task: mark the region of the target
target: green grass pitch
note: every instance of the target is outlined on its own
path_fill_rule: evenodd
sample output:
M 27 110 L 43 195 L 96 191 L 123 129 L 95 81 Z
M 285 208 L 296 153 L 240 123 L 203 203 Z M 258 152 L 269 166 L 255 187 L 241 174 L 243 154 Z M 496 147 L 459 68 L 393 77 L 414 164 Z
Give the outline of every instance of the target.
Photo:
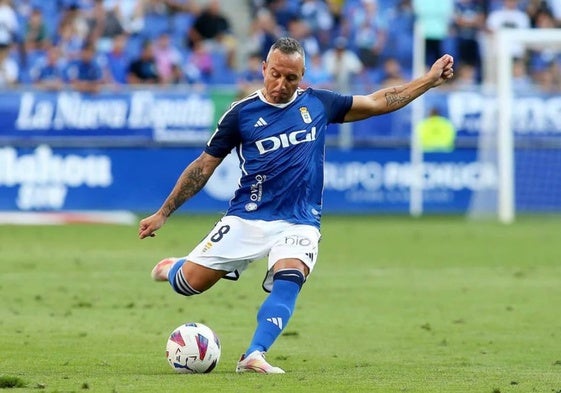
M 203 295 L 186 299 L 174 293 L 166 283 L 153 283 L 148 275 L 155 262 L 165 256 L 186 254 L 211 227 L 217 216 L 173 216 L 155 239 L 137 240 L 136 227 L 99 225 L 41 226 L 0 226 L 0 387 L 16 392 L 267 392 L 440 392 L 453 393 L 561 392 L 561 218 L 523 217 L 511 227 L 492 222 L 471 222 L 462 218 L 446 217 L 416 219 L 378 216 L 351 217 L 325 216 L 318 264 L 303 289 L 293 319 L 269 353 L 270 362 L 287 370 L 287 375 L 237 375 L 233 370 L 253 331 L 256 311 L 265 295 L 260 288 L 266 262 L 255 262 L 237 282 L 223 281 Z M 213 373 L 202 375 L 174 374 L 165 359 L 165 342 L 171 330 L 188 320 L 206 323 L 216 331 L 222 342 L 222 359 Z M 18 383 L 24 387 L 7 388 Z

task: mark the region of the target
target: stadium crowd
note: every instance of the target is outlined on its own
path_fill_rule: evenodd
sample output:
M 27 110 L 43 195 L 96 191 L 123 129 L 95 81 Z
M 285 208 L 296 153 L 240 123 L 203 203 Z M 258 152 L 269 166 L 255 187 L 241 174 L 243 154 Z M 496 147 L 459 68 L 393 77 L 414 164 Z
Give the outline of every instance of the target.
M 220 84 L 237 84 L 244 92 L 261 83 L 261 62 L 271 45 L 279 36 L 290 35 L 303 43 L 308 59 L 305 83 L 345 91 L 397 83 L 411 78 L 414 22 L 422 21 L 428 65 L 441 53 L 448 52 L 456 57 L 457 76 L 451 86 L 468 88 L 493 79 L 492 71 L 483 59 L 492 58 L 492 34 L 500 28 L 542 28 L 561 27 L 561 0 L 246 0 L 252 21 L 245 34 L 235 34 L 232 24 L 233 16 L 225 12 L 220 1 L 210 0 L 203 5 L 191 0 L 0 0 L 0 88 L 27 86 L 56 90 L 67 87 L 88 93 L 127 85 Z M 518 89 L 537 87 L 546 92 L 561 90 L 560 54 L 544 49 L 530 51 L 513 46 L 515 85 Z

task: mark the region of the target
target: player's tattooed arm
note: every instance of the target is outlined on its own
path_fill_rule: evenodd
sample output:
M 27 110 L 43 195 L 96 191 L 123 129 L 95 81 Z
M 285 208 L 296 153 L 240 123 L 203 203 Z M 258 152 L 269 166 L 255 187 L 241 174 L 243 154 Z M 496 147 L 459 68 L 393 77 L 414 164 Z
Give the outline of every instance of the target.
M 404 94 L 404 93 L 396 88 L 393 88 L 389 91 L 385 92 L 384 96 L 385 96 L 387 108 L 391 108 L 396 106 L 401 107 L 409 103 L 412 99 L 411 95 Z
M 184 203 L 196 194 L 203 188 L 222 159 L 217 158 L 204 153 L 187 166 L 177 181 L 172 191 L 160 209 L 164 216 L 168 217 Z
M 392 87 L 384 88 L 367 95 L 357 95 L 353 96 L 353 103 L 350 109 L 345 116 L 345 121 L 355 121 L 365 119 L 375 115 L 390 113 L 403 107 L 425 92 L 430 89 L 430 80 L 427 78 L 420 78 L 411 82 Z
M 168 217 L 176 210 L 187 200 L 193 196 L 203 188 L 209 178 L 204 175 L 202 167 L 195 162 L 195 161 L 185 169 L 179 178 L 174 189 L 162 207 L 162 214 Z
M 439 86 L 453 77 L 453 58 L 449 55 L 444 55 L 433 64 L 429 71 L 422 76 L 401 85 L 393 87 L 384 88 L 367 95 L 354 95 L 351 107 L 345 116 L 344 121 L 348 122 L 362 120 L 376 115 L 385 114 L 399 109 L 405 106 L 432 88 Z

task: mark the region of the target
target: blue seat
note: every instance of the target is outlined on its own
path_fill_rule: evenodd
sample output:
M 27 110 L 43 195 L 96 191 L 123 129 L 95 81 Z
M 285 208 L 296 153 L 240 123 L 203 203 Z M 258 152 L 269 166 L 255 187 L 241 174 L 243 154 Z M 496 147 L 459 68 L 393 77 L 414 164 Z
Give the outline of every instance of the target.
M 144 28 L 142 32 L 143 37 L 147 39 L 153 39 L 157 37 L 163 33 L 169 33 L 171 30 L 171 24 L 170 19 L 167 15 L 150 12 L 145 15 L 145 19 Z
M 185 36 L 192 26 L 195 18 L 192 14 L 186 13 L 178 13 L 171 18 L 171 25 L 172 35 Z
M 228 65 L 228 61 L 226 53 L 218 50 L 214 50 L 210 52 L 212 60 L 213 70 L 212 74 L 208 83 L 217 85 L 220 84 L 230 84 L 235 83 L 237 79 L 237 75 L 235 71 Z

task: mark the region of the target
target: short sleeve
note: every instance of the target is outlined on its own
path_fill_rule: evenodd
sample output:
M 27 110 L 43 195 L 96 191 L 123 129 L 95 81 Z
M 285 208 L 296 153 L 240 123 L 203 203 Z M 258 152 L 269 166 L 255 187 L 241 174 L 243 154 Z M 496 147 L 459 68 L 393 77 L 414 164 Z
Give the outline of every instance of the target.
M 352 105 L 352 96 L 348 95 L 343 95 L 327 90 L 313 90 L 313 92 L 323 104 L 325 108 L 326 112 L 326 116 L 328 120 L 328 123 L 343 123 L 345 116 L 350 109 Z
M 216 129 L 211 137 L 208 141 L 205 150 L 205 152 L 215 157 L 223 158 L 227 156 L 234 147 L 238 146 L 241 142 L 241 137 L 239 127 L 239 120 L 238 111 L 234 108 L 225 114 L 219 121 Z

